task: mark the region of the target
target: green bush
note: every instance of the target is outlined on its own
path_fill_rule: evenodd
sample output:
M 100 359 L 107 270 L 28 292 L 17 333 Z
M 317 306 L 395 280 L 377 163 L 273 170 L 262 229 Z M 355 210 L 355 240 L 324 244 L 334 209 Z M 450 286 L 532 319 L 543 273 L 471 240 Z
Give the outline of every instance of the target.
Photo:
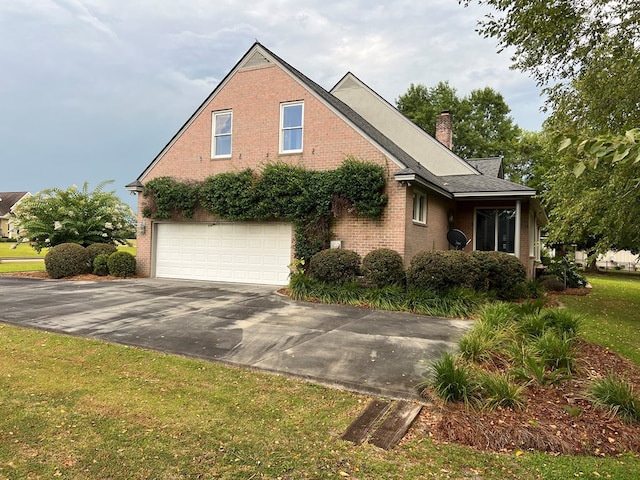
M 567 288 L 580 288 L 587 285 L 587 278 L 581 273 L 577 264 L 565 257 L 555 257 L 557 258 L 546 259 L 544 263 L 546 267 L 545 276 L 549 276 L 555 278 L 565 284 Z
M 91 270 L 89 261 L 90 255 L 85 248 L 78 244 L 72 243 L 62 243 L 51 248 L 45 256 L 45 266 L 47 273 L 50 277 L 55 279 L 89 273 Z
M 370 252 L 362 259 L 362 272 L 367 282 L 371 285 L 381 288 L 389 286 L 396 286 L 403 285 L 405 281 L 405 276 L 403 260 L 399 253 L 391 249 L 381 248 Z
M 128 252 L 118 251 L 109 255 L 107 263 L 109 272 L 112 275 L 120 277 L 126 277 L 135 275 L 136 267 L 136 260 L 134 256 Z
M 316 279 L 328 283 L 343 284 L 353 282 L 356 278 L 360 270 L 361 258 L 358 253 L 350 250 L 340 249 L 327 249 L 319 252 L 312 257 L 309 266 L 309 274 Z
M 89 263 L 93 266 L 96 257 L 101 254 L 106 254 L 107 256 L 117 251 L 116 245 L 105 243 L 94 243 L 87 246 L 86 249 L 90 256 Z
M 96 256 L 93 261 L 93 274 L 100 276 L 107 276 L 109 273 L 108 263 L 109 255 L 105 253 L 101 253 Z
M 503 299 L 511 299 L 518 298 L 526 293 L 526 269 L 519 259 L 514 256 L 507 253 L 501 252 L 474 251 L 469 255 L 477 261 L 476 272 L 476 289 L 495 292 L 498 298 Z
M 474 258 L 468 253 L 454 250 L 448 251 L 434 251 L 422 251 L 414 256 L 407 271 L 407 285 L 411 288 L 435 291 L 441 293 L 451 288 L 458 287 L 475 288 L 478 274 L 478 265 Z

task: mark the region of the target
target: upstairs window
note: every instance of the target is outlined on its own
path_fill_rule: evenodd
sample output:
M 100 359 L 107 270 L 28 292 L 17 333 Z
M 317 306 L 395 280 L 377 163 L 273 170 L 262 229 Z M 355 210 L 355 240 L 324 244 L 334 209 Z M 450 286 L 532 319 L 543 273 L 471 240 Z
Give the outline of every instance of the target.
M 303 102 L 295 102 L 291 103 L 281 104 L 281 116 L 280 149 L 280 153 L 293 153 L 302 152 L 303 146 Z
M 476 242 L 475 249 L 485 251 L 499 251 L 509 253 L 515 253 L 516 210 L 512 208 L 506 209 L 476 209 Z
M 230 157 L 232 149 L 232 111 L 225 111 L 223 112 L 214 112 L 213 117 L 213 134 L 212 157 L 216 158 L 225 157 Z
M 427 198 L 425 194 L 416 192 L 414 195 L 413 208 L 413 221 L 417 223 L 426 224 L 427 202 Z

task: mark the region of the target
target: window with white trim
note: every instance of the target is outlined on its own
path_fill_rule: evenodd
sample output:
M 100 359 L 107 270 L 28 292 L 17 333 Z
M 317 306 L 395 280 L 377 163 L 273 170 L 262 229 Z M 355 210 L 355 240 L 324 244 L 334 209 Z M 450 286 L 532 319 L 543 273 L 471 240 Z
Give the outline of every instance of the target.
M 516 208 L 488 209 L 476 209 L 476 210 L 476 225 L 475 250 L 490 251 L 499 251 L 509 253 L 515 253 Z
M 425 193 L 415 192 L 413 200 L 413 221 L 422 224 L 426 224 L 427 212 L 427 198 Z
M 232 122 L 233 118 L 232 111 L 213 112 L 213 130 L 212 153 L 212 158 L 227 158 L 231 156 L 232 148 Z
M 293 153 L 302 152 L 303 148 L 303 134 L 304 112 L 304 104 L 301 102 L 294 102 L 281 104 L 280 125 L 280 153 Z

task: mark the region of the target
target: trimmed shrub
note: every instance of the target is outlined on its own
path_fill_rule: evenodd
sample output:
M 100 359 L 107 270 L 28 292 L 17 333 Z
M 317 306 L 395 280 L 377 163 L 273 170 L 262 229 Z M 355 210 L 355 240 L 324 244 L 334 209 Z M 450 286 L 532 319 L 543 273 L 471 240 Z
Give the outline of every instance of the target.
M 407 283 L 410 288 L 433 290 L 440 293 L 454 287 L 462 287 L 475 288 L 478 274 L 478 264 L 470 254 L 462 251 L 451 250 L 449 251 L 423 251 L 414 256 L 407 271 Z
M 355 280 L 359 272 L 361 261 L 360 255 L 356 252 L 344 249 L 327 249 L 319 252 L 312 257 L 309 266 L 309 274 L 314 278 L 321 281 L 329 283 L 343 284 L 351 282 Z
M 91 270 L 89 261 L 90 255 L 85 248 L 78 244 L 72 243 L 64 243 L 55 246 L 50 249 L 45 256 L 45 266 L 47 273 L 50 277 L 55 279 L 84 274 L 89 273 Z
M 90 256 L 90 265 L 93 266 L 96 257 L 101 254 L 106 254 L 107 256 L 117 251 L 117 249 L 115 245 L 107 243 L 94 243 L 87 246 L 86 249 Z
M 100 276 L 107 276 L 109 273 L 108 263 L 109 255 L 104 253 L 101 253 L 96 256 L 93 261 L 93 274 Z
M 474 251 L 469 255 L 477 261 L 476 272 L 476 276 L 477 282 L 475 286 L 476 289 L 495 292 L 498 298 L 503 299 L 512 299 L 517 298 L 525 293 L 526 289 L 526 269 L 520 260 L 514 256 L 503 252 L 496 252 Z
M 109 272 L 113 276 L 123 277 L 134 276 L 136 269 L 136 259 L 132 254 L 122 251 L 117 251 L 109 255 L 107 263 Z
M 370 252 L 362 259 L 362 272 L 368 284 L 381 288 L 389 286 L 403 285 L 405 281 L 404 265 L 401 255 L 397 252 L 391 249 L 381 248 Z

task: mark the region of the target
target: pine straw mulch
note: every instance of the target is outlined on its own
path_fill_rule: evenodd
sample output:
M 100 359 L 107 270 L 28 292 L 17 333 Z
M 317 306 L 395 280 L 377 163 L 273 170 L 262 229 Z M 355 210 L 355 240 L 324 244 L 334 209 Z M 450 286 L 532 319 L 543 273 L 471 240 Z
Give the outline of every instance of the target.
M 117 280 L 121 280 L 124 278 L 109 275 L 105 276 L 100 276 L 92 274 L 84 274 L 75 276 L 67 277 L 58 280 L 79 281 L 98 281 Z M 26 278 L 47 279 L 51 280 L 52 278 L 44 271 L 36 271 L 32 272 L 22 272 L 0 273 L 0 276 L 6 276 Z M 140 278 L 139 275 L 125 278 Z
M 526 387 L 525 392 L 526 406 L 519 411 L 501 407 L 492 411 L 468 409 L 461 403 L 444 404 L 435 400 L 431 407 L 425 407 L 413 426 L 408 438 L 426 435 L 438 443 L 455 443 L 469 446 L 485 451 L 502 452 L 535 451 L 559 454 L 613 456 L 626 452 L 640 453 L 640 425 L 626 423 L 606 411 L 595 408 L 584 397 L 587 382 L 592 379 L 603 377 L 613 372 L 632 383 L 635 392 L 640 392 L 640 367 L 610 350 L 580 339 L 578 346 L 580 367 L 572 379 L 550 387 Z

